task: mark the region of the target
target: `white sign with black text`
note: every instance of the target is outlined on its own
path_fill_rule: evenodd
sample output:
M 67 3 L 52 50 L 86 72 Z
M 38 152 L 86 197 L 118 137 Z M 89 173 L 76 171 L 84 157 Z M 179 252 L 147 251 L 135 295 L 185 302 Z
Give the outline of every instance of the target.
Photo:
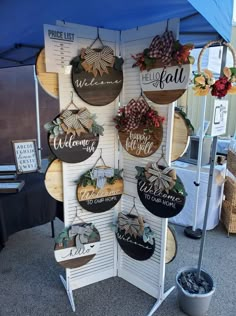
M 36 142 L 35 138 L 30 140 L 13 140 L 12 142 L 14 155 L 16 164 L 16 168 L 18 173 L 25 173 L 34 172 L 38 170 L 39 168 L 37 152 Z
M 52 25 L 44 25 L 45 52 L 46 72 L 66 73 L 66 68 L 70 63 L 70 62 L 78 53 L 77 33 L 75 29 L 71 28 Z
M 212 136 L 218 136 L 224 134 L 226 131 L 227 120 L 228 108 L 228 100 L 224 100 L 216 99 L 214 103 L 213 109 L 212 122 L 210 134 Z

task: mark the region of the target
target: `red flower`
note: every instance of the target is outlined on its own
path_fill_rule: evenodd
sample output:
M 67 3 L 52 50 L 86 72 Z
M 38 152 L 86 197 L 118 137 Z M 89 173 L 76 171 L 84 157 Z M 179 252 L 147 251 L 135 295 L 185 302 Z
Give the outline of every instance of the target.
M 227 77 L 223 76 L 225 77 L 220 77 L 212 86 L 211 92 L 212 96 L 215 96 L 220 98 L 225 96 L 230 88 L 232 87 L 231 82 L 229 82 Z

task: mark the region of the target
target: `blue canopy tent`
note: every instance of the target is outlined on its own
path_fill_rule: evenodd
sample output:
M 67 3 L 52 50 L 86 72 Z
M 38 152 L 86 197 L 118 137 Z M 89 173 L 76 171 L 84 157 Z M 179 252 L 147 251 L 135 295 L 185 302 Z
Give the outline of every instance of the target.
M 34 1 L 28 0 L 19 1 L 9 0 L 2 0 L 0 6 L 0 26 L 1 30 L 0 39 L 0 68 L 11 67 L 25 65 L 31 65 L 35 63 L 35 57 L 40 48 L 44 46 L 43 28 L 43 24 L 55 24 L 55 20 L 63 20 L 69 22 L 118 30 L 124 30 L 165 20 L 177 17 L 180 17 L 180 40 L 184 43 L 189 42 L 193 42 L 196 47 L 202 47 L 207 41 L 222 38 L 227 41 L 230 41 L 231 32 L 233 5 L 233 0 L 226 0 L 222 1 L 216 0 L 150 0 L 146 1 L 140 0 L 121 0 L 117 1 L 109 0 L 90 0 L 89 2 L 76 0 L 65 1 L 47 0 Z

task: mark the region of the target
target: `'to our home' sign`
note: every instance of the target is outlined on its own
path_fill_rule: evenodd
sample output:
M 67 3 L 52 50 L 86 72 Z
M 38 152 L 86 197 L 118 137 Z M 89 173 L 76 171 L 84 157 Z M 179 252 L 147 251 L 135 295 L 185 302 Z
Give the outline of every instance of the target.
M 156 103 L 161 104 L 167 104 L 172 102 L 176 100 L 184 93 L 187 88 L 189 83 L 189 79 L 191 71 L 191 64 L 185 64 L 181 65 L 181 66 L 174 62 L 168 67 L 164 67 L 160 61 L 156 61 L 154 68 L 149 70 L 145 70 L 140 73 L 141 86 L 144 93 L 147 98 Z

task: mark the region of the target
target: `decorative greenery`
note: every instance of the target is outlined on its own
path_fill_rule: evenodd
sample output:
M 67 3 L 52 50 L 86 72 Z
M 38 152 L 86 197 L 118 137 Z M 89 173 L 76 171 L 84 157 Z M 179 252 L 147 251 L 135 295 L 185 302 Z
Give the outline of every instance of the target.
M 215 97 L 221 98 L 227 95 L 228 94 L 236 94 L 236 86 L 231 85 L 236 82 L 236 68 L 232 67 L 231 68 L 225 67 L 223 70 L 224 75 L 217 80 L 213 79 L 213 74 L 210 70 L 206 69 L 199 73 L 195 73 L 193 81 L 194 85 L 193 90 L 195 90 L 195 95 L 198 96 L 204 96 L 208 94 L 210 92 L 212 96 L 217 96 Z
M 173 44 L 172 51 L 170 52 L 171 60 L 172 60 L 176 62 L 180 65 L 188 63 L 193 64 L 195 60 L 193 56 L 190 56 L 190 50 L 194 49 L 194 44 L 188 44 L 182 45 L 177 39 Z M 137 61 L 133 64 L 132 68 L 138 66 L 142 72 L 144 70 L 149 70 L 153 68 L 154 65 L 159 58 L 154 57 L 150 57 L 150 52 L 151 54 L 152 49 L 148 48 L 145 48 L 143 52 L 136 55 L 137 56 L 131 56 Z M 160 51 L 164 49 L 161 45 Z M 170 44 L 164 42 L 166 46 L 167 45 Z
M 45 130 L 50 134 L 50 138 L 53 138 L 59 135 L 62 135 L 66 133 L 68 134 L 71 133 L 75 136 L 76 132 L 79 136 L 81 132 L 81 129 L 79 129 L 79 133 L 78 134 L 76 129 L 65 129 L 65 123 L 61 117 L 59 117 L 54 120 L 50 122 L 47 122 L 44 126 Z M 96 122 L 96 114 L 89 114 L 89 120 L 92 120 L 92 123 L 91 128 L 87 128 L 83 124 L 83 133 L 91 133 L 95 135 L 95 136 L 99 135 L 103 136 L 104 128 Z M 77 116 L 77 120 L 79 121 L 80 120 L 79 116 Z
M 153 133 L 153 129 L 160 127 L 165 119 L 165 118 L 159 115 L 157 111 L 149 107 L 147 111 L 140 112 L 136 112 L 136 115 L 132 116 L 134 114 L 128 112 L 130 111 L 126 111 L 125 107 L 120 107 L 117 114 L 113 119 L 116 125 L 115 126 L 118 130 L 119 131 L 132 130 L 137 128 L 141 125 L 145 126 L 144 131 L 144 132 L 149 133 Z
M 184 187 L 182 183 L 178 177 L 177 178 L 174 186 L 171 190 L 177 193 L 184 195 L 182 196 L 187 196 L 187 192 L 186 192 Z M 136 166 L 137 173 L 136 178 L 137 180 L 147 182 L 147 179 L 145 175 L 145 171 L 146 171 L 144 167 L 142 167 Z
M 175 111 L 179 113 L 184 120 L 189 129 L 191 129 L 193 133 L 194 129 L 193 125 L 192 125 L 190 120 L 187 118 L 187 114 L 179 107 L 175 107 Z
M 91 174 L 91 170 L 93 169 L 90 169 L 80 177 L 78 181 L 76 181 L 76 183 L 83 187 L 90 186 L 90 185 L 96 187 L 97 181 L 96 179 L 92 179 Z M 122 179 L 121 173 L 123 172 L 123 169 L 119 170 L 120 169 L 114 169 L 114 175 L 115 176 L 106 178 L 106 182 L 111 185 L 115 183 L 118 180 Z

